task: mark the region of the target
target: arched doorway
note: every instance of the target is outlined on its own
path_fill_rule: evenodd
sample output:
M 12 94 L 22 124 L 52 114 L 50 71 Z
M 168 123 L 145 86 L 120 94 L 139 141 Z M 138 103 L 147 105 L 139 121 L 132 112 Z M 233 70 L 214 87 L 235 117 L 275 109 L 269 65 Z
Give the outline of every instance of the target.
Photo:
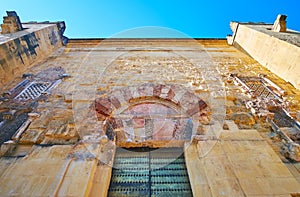
M 98 119 L 103 121 L 104 131 L 110 140 L 115 141 L 118 146 L 125 147 L 148 147 L 183 146 L 183 143 L 191 140 L 192 135 L 207 134 L 202 125 L 208 125 L 210 121 L 210 110 L 205 101 L 197 97 L 196 95 L 180 86 L 176 85 L 144 84 L 134 88 L 126 88 L 115 91 L 108 97 L 102 97 L 95 100 L 95 109 Z
M 183 146 L 186 142 L 190 142 L 193 135 L 212 135 L 206 127 L 209 127 L 210 119 L 210 109 L 205 101 L 199 98 L 192 92 L 179 85 L 145 84 L 135 87 L 126 87 L 122 89 L 118 89 L 108 95 L 96 99 L 94 107 L 98 120 L 103 123 L 103 130 L 109 140 L 116 144 L 116 148 L 108 196 L 140 195 L 138 196 L 177 195 L 191 196 L 191 190 L 185 162 Z

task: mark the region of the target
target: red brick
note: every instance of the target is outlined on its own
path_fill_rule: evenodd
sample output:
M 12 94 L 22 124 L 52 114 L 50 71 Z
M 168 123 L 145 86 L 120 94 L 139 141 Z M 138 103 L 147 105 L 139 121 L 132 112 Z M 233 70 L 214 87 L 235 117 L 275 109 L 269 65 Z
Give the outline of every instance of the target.
M 111 104 L 113 104 L 116 109 L 120 108 L 121 106 L 121 104 L 118 98 L 114 97 L 109 97 L 109 102 L 110 100 Z
M 112 105 L 108 98 L 98 98 L 97 100 L 96 98 L 95 105 L 95 110 L 99 113 L 105 115 L 110 115 L 112 111 Z
M 141 97 L 146 97 L 153 96 L 153 85 L 151 84 L 143 84 L 143 85 L 137 88 L 138 93 L 140 96 Z
M 154 86 L 153 91 L 153 96 L 159 97 L 161 93 L 161 91 L 164 86 L 164 85 L 159 84 L 159 85 Z
M 127 88 L 122 89 L 122 92 L 124 99 L 128 102 L 133 98 L 132 94 L 129 88 L 130 87 L 125 87 Z
M 207 107 L 207 105 L 203 100 L 199 100 L 198 103 L 195 104 L 190 106 L 189 107 L 187 110 L 187 114 L 191 116 L 195 114 L 196 113 L 200 112 L 201 111 Z
M 170 100 L 172 100 L 174 98 L 175 94 L 175 93 L 172 88 L 173 87 L 171 87 L 168 93 L 167 99 Z

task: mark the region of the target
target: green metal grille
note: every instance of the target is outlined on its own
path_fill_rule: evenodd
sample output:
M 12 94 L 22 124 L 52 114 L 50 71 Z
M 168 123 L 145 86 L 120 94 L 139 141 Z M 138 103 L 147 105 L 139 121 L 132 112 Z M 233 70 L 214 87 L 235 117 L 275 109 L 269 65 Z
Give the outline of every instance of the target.
M 127 196 L 136 196 L 140 197 L 145 196 L 183 196 L 187 197 L 192 195 L 191 189 L 184 159 L 182 148 L 170 148 L 152 149 L 148 148 L 126 149 L 119 148 L 116 153 L 114 165 L 108 196 L 114 197 Z

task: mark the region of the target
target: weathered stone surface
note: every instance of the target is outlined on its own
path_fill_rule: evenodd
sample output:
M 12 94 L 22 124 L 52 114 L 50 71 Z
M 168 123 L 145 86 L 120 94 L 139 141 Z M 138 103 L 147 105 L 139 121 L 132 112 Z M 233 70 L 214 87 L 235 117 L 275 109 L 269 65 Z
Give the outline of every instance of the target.
M 3 143 L 0 148 L 0 157 L 1 157 L 7 154 L 8 155 L 13 154 L 11 153 L 15 150 L 16 146 L 16 143 L 13 141 L 8 141 L 4 143 Z
M 207 107 L 207 105 L 203 100 L 199 100 L 198 103 L 195 104 L 189 107 L 188 111 L 187 109 L 187 114 L 191 116 L 192 116 L 196 113 L 200 112 L 201 111 Z
M 91 185 L 91 189 L 89 195 L 90 197 L 99 196 L 107 196 L 108 191 L 110 182 L 110 179 L 112 171 L 112 167 L 107 165 L 98 165 L 96 168 L 96 169 Z
M 33 151 L 26 157 L 18 161 L 18 163 L 12 163 L 1 176 L 0 184 L 1 194 L 5 196 L 14 195 L 25 196 L 23 195 L 34 196 L 43 196 L 41 195 L 51 196 L 55 195 L 64 176 L 64 174 L 68 167 L 70 160 L 66 159 L 67 154 L 72 148 L 72 146 L 54 146 L 45 148 L 39 147 L 35 147 Z M 19 177 L 13 180 L 12 177 Z M 23 186 L 26 182 L 26 187 Z
M 227 124 L 228 128 L 228 130 L 233 131 L 239 131 L 239 129 L 236 123 L 232 120 L 227 120 L 226 119 L 225 124 Z
M 97 100 L 96 98 L 95 105 L 95 110 L 99 113 L 107 116 L 110 115 L 113 109 L 113 108 L 112 104 L 108 98 L 98 98 Z
M 78 160 L 76 160 L 71 162 L 65 175 L 62 181 L 63 181 L 59 188 L 59 191 L 55 194 L 58 196 L 83 196 L 87 195 L 91 187 L 91 182 L 94 174 L 96 170 L 97 162 L 96 160 L 86 161 Z M 80 178 L 75 178 L 74 180 L 74 177 L 82 177 Z
M 153 96 L 153 90 L 154 92 L 153 88 L 153 84 L 144 84 L 140 86 L 137 88 L 137 91 L 140 97 L 144 97 Z
M 41 116 L 33 118 L 30 126 L 23 134 L 18 143 L 43 144 L 39 149 L 28 150 L 21 154 L 17 153 L 10 156 L 26 156 L 16 161 L 7 162 L 0 158 L 0 167 L 1 181 L 0 187 L 4 195 L 34 195 L 63 196 L 106 195 L 110 180 L 115 146 L 129 147 L 182 147 L 185 142 L 195 141 L 184 151 L 194 196 L 252 196 L 289 195 L 289 192 L 297 192 L 299 187 L 280 159 L 264 139 L 252 128 L 258 125 L 266 127 L 252 116 L 248 116 L 249 110 L 245 108 L 243 102 L 245 96 L 227 77 L 230 72 L 256 75 L 261 72 L 266 73 L 277 83 L 288 91 L 289 99 L 300 100 L 297 96 L 299 92 L 264 68 L 251 58 L 231 46 L 227 46 L 224 40 L 196 40 L 203 47 L 198 51 L 188 40 L 120 40 L 116 41 L 107 41 L 99 45 L 100 40 L 72 40 L 70 44 L 53 55 L 46 61 L 26 70 L 26 73 L 38 73 L 44 69 L 54 69 L 58 65 L 73 77 L 66 78 L 48 95 L 40 102 L 36 110 Z M 185 59 L 173 53 L 174 49 L 184 51 Z M 223 120 L 227 110 L 227 131 L 223 132 Z M 223 83 L 226 87 L 227 101 L 225 102 Z M 271 187 L 279 187 L 284 185 L 271 194 Z M 159 48 L 156 50 L 147 50 L 149 46 Z M 43 73 L 42 78 L 53 77 Z M 244 129 L 248 128 L 253 130 L 239 130 L 238 126 Z M 298 108 L 294 101 L 293 110 Z M 117 47 L 123 46 L 122 53 Z M 142 48 L 137 52 L 131 49 Z M 59 146 L 54 144 L 73 144 Z M 13 177 L 24 177 L 17 180 Z M 14 84 L 19 82 L 17 78 Z
M 62 122 L 61 124 L 57 125 L 51 125 L 51 127 L 46 130 L 45 137 L 44 141 L 41 143 L 46 144 L 72 144 L 78 141 L 80 137 L 79 136 L 75 128 L 74 129 L 74 125 L 67 122 Z
M 161 91 L 163 87 L 163 85 L 161 84 L 154 86 L 153 91 L 153 95 L 157 97 L 159 97 L 161 95 Z
M 273 25 L 272 30 L 278 32 L 286 32 L 287 29 L 286 24 L 286 20 L 287 16 L 285 15 L 278 15 Z
M 34 62 L 40 61 L 44 59 L 60 47 L 62 46 L 62 42 L 56 24 L 24 24 L 23 26 L 28 30 L 20 32 L 21 33 L 17 35 L 11 34 L 0 35 L 0 53 L 4 55 L 2 55 L 0 61 L 1 65 L 0 74 L 0 84 L 4 85 L 5 83 L 10 82 L 15 78 L 13 77 L 21 76 L 25 70 L 27 68 L 31 67 Z M 53 42 L 54 39 L 57 42 Z M 5 30 L 5 28 L 1 30 Z
M 228 130 L 230 131 L 225 131 L 221 133 L 220 138 L 220 139 L 225 140 L 236 140 L 240 139 L 247 140 L 261 140 L 263 139 L 256 130 Z
M 299 33 L 292 33 L 294 32 L 284 33 L 276 32 L 268 30 L 272 28 L 272 25 L 261 25 L 241 24 L 235 23 L 239 25 L 236 29 L 234 37 L 235 38 L 233 43 L 237 43 L 244 50 L 249 54 L 261 64 L 285 80 L 290 82 L 298 89 L 300 88 L 299 73 L 300 69 L 299 58 L 300 44 Z M 282 31 L 286 28 L 283 20 L 279 20 L 284 18 L 283 15 L 278 17 L 279 21 L 274 23 L 276 23 L 273 29 L 277 29 L 277 31 Z M 285 67 L 282 67 L 282 62 L 285 62 Z M 252 38 L 250 43 L 248 37 Z M 286 59 L 290 59 L 287 63 Z
M 276 154 L 267 144 L 255 130 L 242 130 L 233 132 L 227 131 L 222 131 L 219 142 L 213 141 L 200 141 L 195 144 L 185 144 L 185 154 L 187 167 L 190 177 L 192 189 L 195 195 L 202 196 L 212 195 L 213 196 L 243 196 L 260 195 L 264 196 L 271 195 L 290 195 L 290 193 L 296 193 L 300 191 L 300 185 L 289 171 L 280 160 Z M 203 188 L 209 188 L 209 190 L 204 193 Z M 208 143 L 213 143 L 215 146 L 208 146 Z
M 199 98 L 195 95 L 190 92 L 185 92 L 185 94 L 181 97 L 180 102 L 180 104 L 183 108 L 188 109 L 194 109 L 194 108 L 199 111 L 200 107 L 202 107 L 202 105 L 199 105 Z M 191 110 L 191 111 L 195 113 L 195 112 Z
M 19 143 L 24 144 L 39 144 L 43 141 L 44 137 L 44 135 L 43 135 L 45 130 L 33 129 L 27 129 L 29 130 L 25 130 L 27 131 L 23 133 L 19 141 Z
M 23 28 L 19 17 L 15 11 L 7 11 L 7 16 L 3 17 L 3 24 L 1 24 L 1 30 L 2 28 L 1 34 L 5 34 L 14 33 L 23 30 Z
M 235 124 L 237 124 L 240 129 L 250 129 L 254 126 L 255 122 L 255 120 L 252 114 L 248 113 L 245 113 L 242 112 L 238 113 L 234 113 L 230 115 L 230 119 L 233 120 L 234 120 Z
M 113 97 L 109 97 L 109 101 L 113 104 L 113 106 L 117 109 L 121 107 L 121 104 L 119 100 L 117 99 L 119 98 Z

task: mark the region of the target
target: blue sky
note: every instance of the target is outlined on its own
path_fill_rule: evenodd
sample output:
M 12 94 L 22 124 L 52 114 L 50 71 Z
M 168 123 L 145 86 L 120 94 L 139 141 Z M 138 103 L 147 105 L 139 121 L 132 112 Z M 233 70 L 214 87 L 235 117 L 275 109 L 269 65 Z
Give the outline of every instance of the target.
M 147 26 L 160 26 L 178 30 L 191 37 L 212 38 L 223 38 L 230 34 L 229 23 L 232 20 L 244 22 L 264 22 L 273 23 L 279 13 L 288 15 L 287 22 L 288 28 L 300 31 L 300 0 L 253 0 L 249 1 L 237 0 L 223 1 L 225 0 L 192 0 L 188 1 L 178 0 L 109 0 L 105 1 L 99 0 L 88 0 L 82 1 L 60 0 L 0 0 L 0 15 L 4 17 L 6 10 L 16 10 L 22 21 L 56 21 L 63 20 L 66 22 L 67 28 L 65 35 L 71 38 L 90 38 L 109 37 L 119 32 L 133 28 Z

